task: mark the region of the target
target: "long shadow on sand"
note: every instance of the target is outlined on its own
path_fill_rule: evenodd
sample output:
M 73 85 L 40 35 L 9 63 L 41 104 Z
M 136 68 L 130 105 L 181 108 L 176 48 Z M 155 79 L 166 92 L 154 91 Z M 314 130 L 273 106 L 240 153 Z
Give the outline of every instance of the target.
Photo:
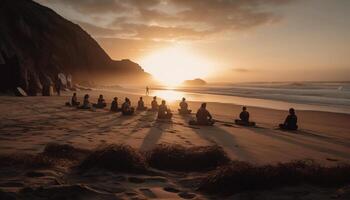
M 159 122 L 155 121 L 151 126 L 150 130 L 147 133 L 140 147 L 140 150 L 143 151 L 148 150 L 152 148 L 157 144 L 160 139 L 162 135 L 166 130 L 167 129 L 172 126 L 172 123 L 164 122 Z M 155 120 L 154 118 L 154 114 L 153 117 L 154 121 Z
M 310 149 L 316 151 L 324 153 L 329 153 L 342 157 L 346 159 L 350 159 L 350 154 L 346 153 L 348 152 L 343 152 L 328 148 L 323 144 L 315 145 L 310 142 L 297 141 L 302 139 L 300 138 L 296 138 L 296 137 L 292 135 L 296 133 L 272 130 L 271 128 L 270 132 L 267 132 L 266 129 L 259 129 L 249 128 L 252 132 L 279 140 L 295 145 Z M 328 142 L 332 143 L 330 141 L 326 141 L 324 142 Z
M 229 132 L 221 128 L 220 128 L 218 124 L 213 125 L 215 126 L 193 126 L 195 127 L 191 129 L 202 138 L 214 144 L 221 146 L 225 149 L 231 151 L 227 153 L 231 153 L 237 157 L 238 159 L 243 158 L 248 158 L 252 159 L 252 155 L 241 147 L 239 145 L 234 135 L 233 135 Z M 190 119 L 190 117 L 188 117 L 181 115 L 181 118 L 185 121 L 186 125 Z
M 113 127 L 118 126 L 122 126 L 126 125 L 125 122 L 134 120 L 134 119 L 138 117 L 138 115 L 124 116 L 120 114 L 122 113 L 115 113 L 107 112 L 109 113 L 105 113 L 98 115 L 90 114 L 89 117 L 83 119 L 85 120 L 89 120 L 90 119 L 92 123 L 86 124 L 82 124 L 78 131 L 71 131 L 68 136 L 67 134 L 66 136 L 61 138 L 63 140 L 68 140 L 72 139 L 76 137 L 84 137 L 84 134 L 87 133 L 95 131 L 97 135 L 99 131 L 100 132 L 106 132 L 110 131 Z M 109 115 L 109 118 L 103 120 L 103 118 L 108 117 Z M 110 117 L 111 115 L 112 117 L 111 119 Z M 95 130 L 98 129 L 98 131 Z
M 315 139 L 333 144 L 338 145 L 342 145 L 342 146 L 350 148 L 350 143 L 345 140 L 329 136 L 324 135 L 311 130 L 300 129 L 296 131 L 280 130 L 282 129 L 277 128 L 273 129 L 262 126 L 258 125 L 253 127 L 245 126 L 235 125 L 231 127 L 238 128 L 244 128 L 252 131 L 257 130 L 260 134 L 259 130 L 260 128 L 260 131 L 265 130 L 271 130 L 275 132 L 279 132 L 281 133 L 280 135 L 294 139 L 296 135 L 297 137 L 302 136 L 308 139 Z

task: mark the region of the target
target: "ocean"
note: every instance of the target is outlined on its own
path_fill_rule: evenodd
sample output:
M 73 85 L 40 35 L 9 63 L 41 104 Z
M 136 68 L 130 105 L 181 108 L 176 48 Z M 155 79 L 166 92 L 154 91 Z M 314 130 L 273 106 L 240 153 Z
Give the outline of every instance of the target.
M 161 87 L 151 88 L 151 95 L 160 97 L 168 100 L 169 101 L 180 100 L 183 96 L 189 101 L 214 102 L 226 103 L 275 109 L 282 110 L 286 110 L 292 107 L 299 110 L 309 110 L 342 113 L 350 113 L 350 82 L 301 82 L 293 83 L 289 82 L 285 83 L 274 83 L 261 82 L 257 83 L 218 84 L 209 84 L 205 86 L 197 87 L 179 87 L 175 88 Z M 145 94 L 144 89 L 138 88 L 127 88 L 129 92 L 140 94 Z

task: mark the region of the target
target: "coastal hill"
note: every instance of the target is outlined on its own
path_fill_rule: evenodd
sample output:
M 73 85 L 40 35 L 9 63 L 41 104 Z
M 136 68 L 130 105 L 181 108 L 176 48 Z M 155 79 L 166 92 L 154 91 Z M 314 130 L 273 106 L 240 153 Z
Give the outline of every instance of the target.
M 28 93 L 33 95 L 41 89 L 43 85 L 52 84 L 55 80 L 58 73 L 71 74 L 73 78 L 76 82 L 80 81 L 104 79 L 108 75 L 117 80 L 123 81 L 127 78 L 128 81 L 138 80 L 151 77 L 137 64 L 127 59 L 118 61 L 112 60 L 93 38 L 78 25 L 71 22 L 63 18 L 52 10 L 37 3 L 31 0 L 2 0 L 0 8 L 0 65 L 1 69 L 0 78 L 0 92 L 12 91 L 15 87 L 21 87 Z M 136 79 L 130 79 L 131 76 Z
M 207 84 L 206 81 L 202 80 L 204 79 L 196 78 L 198 79 L 188 80 L 185 81 L 181 84 L 184 86 L 203 86 Z

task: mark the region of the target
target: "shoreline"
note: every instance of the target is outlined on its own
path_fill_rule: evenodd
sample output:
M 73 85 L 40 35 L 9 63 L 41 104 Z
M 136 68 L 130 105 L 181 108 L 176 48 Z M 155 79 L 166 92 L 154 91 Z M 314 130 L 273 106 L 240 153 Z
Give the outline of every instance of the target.
M 252 107 L 272 109 L 283 111 L 283 110 L 287 110 L 292 107 L 298 110 L 305 111 L 317 111 L 335 113 L 350 114 L 350 108 L 346 107 L 336 107 L 328 106 L 324 104 L 317 104 L 296 102 L 279 100 L 280 99 L 273 99 L 261 98 L 254 96 L 237 95 L 225 94 L 221 94 L 211 93 L 206 91 L 206 93 L 202 93 L 199 91 L 187 91 L 179 89 L 165 89 L 158 88 L 151 91 L 150 96 L 156 96 L 161 97 L 166 99 L 170 97 L 172 101 L 176 99 L 178 100 L 184 97 L 190 101 L 200 102 L 217 103 L 224 103 L 238 105 L 242 106 L 243 105 Z M 95 89 L 95 91 L 106 91 L 120 93 L 127 93 L 132 95 L 136 95 L 145 96 L 144 91 L 139 88 L 132 88 L 133 92 L 129 92 L 129 87 L 124 89 Z

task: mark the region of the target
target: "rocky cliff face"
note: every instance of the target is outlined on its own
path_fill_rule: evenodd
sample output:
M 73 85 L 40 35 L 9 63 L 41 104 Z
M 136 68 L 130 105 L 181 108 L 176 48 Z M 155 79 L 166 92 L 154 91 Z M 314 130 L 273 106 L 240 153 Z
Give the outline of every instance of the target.
M 57 14 L 52 10 L 30 0 L 1 0 L 0 7 L 0 92 L 9 91 L 16 87 L 21 87 L 31 94 L 41 89 L 42 85 L 47 84 L 54 81 L 58 73 L 73 74 L 73 79 L 83 80 L 87 77 L 109 74 L 122 77 L 126 74 L 131 74 L 135 77 L 139 77 L 148 76 L 139 65 L 129 60 L 115 61 L 111 59 L 92 37 L 77 25 L 65 19 Z

